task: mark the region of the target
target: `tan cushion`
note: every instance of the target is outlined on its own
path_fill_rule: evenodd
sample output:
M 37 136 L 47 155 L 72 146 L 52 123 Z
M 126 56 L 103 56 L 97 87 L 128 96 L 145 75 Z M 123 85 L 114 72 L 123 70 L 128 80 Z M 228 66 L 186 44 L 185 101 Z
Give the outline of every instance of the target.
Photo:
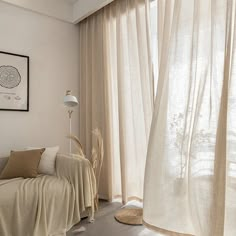
M 25 151 L 11 151 L 11 154 L 7 163 L 1 174 L 0 179 L 7 179 L 20 177 L 29 178 L 35 178 L 38 174 L 38 167 L 41 157 L 41 156 L 45 149 L 44 148 L 42 149 L 31 150 Z
M 5 167 L 8 161 L 9 157 L 1 157 L 0 160 L 0 175 L 1 173 Z

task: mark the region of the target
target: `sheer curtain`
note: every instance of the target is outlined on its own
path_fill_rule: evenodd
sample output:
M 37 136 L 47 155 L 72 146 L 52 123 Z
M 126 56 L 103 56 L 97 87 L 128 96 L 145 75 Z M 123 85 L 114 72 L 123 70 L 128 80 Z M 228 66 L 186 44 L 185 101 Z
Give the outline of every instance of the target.
M 143 199 L 143 191 L 144 173 L 148 140 L 153 108 L 153 83 L 149 39 L 149 10 L 148 1 L 144 0 L 117 0 L 110 4 L 100 11 L 79 24 L 80 38 L 80 99 L 81 103 L 80 116 L 80 135 L 82 142 L 86 148 L 87 156 L 91 151 L 91 146 L 93 141 L 91 137 L 91 130 L 96 127 L 100 128 L 104 137 L 105 151 L 105 160 L 102 173 L 100 196 L 111 199 L 117 197 L 121 197 L 124 203 L 133 198 Z
M 236 39 L 235 0 L 183 0 L 175 1 L 158 0 L 158 36 L 159 70 L 158 86 L 148 148 L 145 177 L 144 198 L 144 221 L 147 226 L 167 235 L 223 236 L 236 236 L 236 124 L 235 120 L 236 114 Z

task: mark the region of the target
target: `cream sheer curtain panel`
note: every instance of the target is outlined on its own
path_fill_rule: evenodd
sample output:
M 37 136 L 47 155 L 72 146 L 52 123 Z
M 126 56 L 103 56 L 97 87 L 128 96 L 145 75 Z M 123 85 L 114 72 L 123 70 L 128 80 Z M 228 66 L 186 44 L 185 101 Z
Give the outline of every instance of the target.
M 144 221 L 146 225 L 166 235 L 222 236 L 236 236 L 236 230 L 236 90 L 236 17 L 235 0 L 167 0 L 158 0 L 158 36 L 159 70 L 158 86 L 148 148 L 145 177 L 144 200 Z
M 99 11 L 83 21 L 79 25 L 79 85 L 80 91 L 79 95 L 80 107 L 79 105 L 80 125 L 79 129 L 80 139 L 82 144 L 87 158 L 91 158 L 91 152 L 95 141 L 92 136 L 92 129 L 99 128 L 103 137 L 105 145 L 109 142 L 106 135 L 106 109 L 108 102 L 105 98 L 105 86 L 104 82 L 105 74 L 105 66 L 110 64 L 106 61 L 106 57 L 103 46 L 104 36 L 104 19 L 102 11 Z M 102 174 L 100 178 L 100 194 L 102 193 L 101 197 L 107 199 L 109 190 L 109 176 L 108 171 L 110 158 L 107 157 L 107 153 L 105 148 L 105 153 Z
M 106 135 L 106 129 L 105 114 L 107 103 L 105 99 L 104 79 L 105 75 L 105 65 L 107 65 L 106 58 L 103 46 L 104 35 L 103 31 L 104 27 L 104 17 L 101 11 L 94 14 L 80 23 L 79 27 L 79 87 L 80 91 L 79 95 L 80 107 L 79 105 L 80 124 L 79 131 L 80 139 L 84 149 L 87 158 L 91 158 L 91 152 L 95 141 L 92 135 L 92 129 L 99 128 L 103 137 L 105 145 L 108 141 Z M 105 174 L 100 177 L 100 190 L 103 194 L 103 198 L 108 198 L 108 176 L 107 172 L 109 159 L 106 154 L 106 149 L 105 151 L 105 159 L 103 163 L 103 172 L 106 170 Z
M 81 109 L 80 124 L 81 138 L 82 142 L 86 148 L 86 153 L 90 153 L 91 148 L 93 141 L 90 134 L 91 130 L 96 127 L 100 128 L 104 137 L 105 153 L 105 159 L 102 174 L 100 196 L 106 195 L 109 200 L 117 197 L 121 197 L 124 203 L 133 198 L 143 199 L 143 187 L 146 156 L 149 133 L 153 109 L 153 82 L 149 38 L 149 8 L 148 1 L 144 0 L 117 0 L 107 6 L 99 12 L 83 21 L 79 26 L 80 36 L 80 93 Z

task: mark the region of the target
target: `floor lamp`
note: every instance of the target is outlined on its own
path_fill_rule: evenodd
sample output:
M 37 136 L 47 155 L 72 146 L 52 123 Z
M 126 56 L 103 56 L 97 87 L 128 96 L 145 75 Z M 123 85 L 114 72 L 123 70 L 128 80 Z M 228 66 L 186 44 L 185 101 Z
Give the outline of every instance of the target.
M 72 124 L 72 114 L 73 112 L 72 107 L 74 107 L 78 105 L 78 101 L 76 97 L 71 94 L 71 90 L 67 90 L 66 93 L 66 95 L 64 97 L 64 104 L 67 108 L 68 107 L 69 124 L 69 133 L 71 136 Z M 69 141 L 69 151 L 71 155 L 71 138 Z

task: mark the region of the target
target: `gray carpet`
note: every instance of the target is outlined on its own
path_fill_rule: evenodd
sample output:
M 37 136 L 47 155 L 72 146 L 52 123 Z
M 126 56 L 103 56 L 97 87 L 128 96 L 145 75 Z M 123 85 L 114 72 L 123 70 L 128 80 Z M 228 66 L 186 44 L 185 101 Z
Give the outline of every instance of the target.
M 153 232 L 147 229 L 143 226 L 132 226 L 119 223 L 114 219 L 115 212 L 119 209 L 120 209 L 121 205 L 120 203 L 108 203 L 104 202 L 102 203 L 101 203 L 99 211 L 96 213 L 95 218 L 95 222 L 91 224 L 92 223 L 88 223 L 87 219 L 82 220 L 79 224 L 73 227 L 67 234 L 67 236 L 77 236 L 75 235 L 84 236 L 163 236 L 163 235 L 156 233 Z M 77 233 L 72 233 L 73 230 L 76 229 L 80 228 L 81 226 L 85 227 L 87 231 L 83 232 Z

